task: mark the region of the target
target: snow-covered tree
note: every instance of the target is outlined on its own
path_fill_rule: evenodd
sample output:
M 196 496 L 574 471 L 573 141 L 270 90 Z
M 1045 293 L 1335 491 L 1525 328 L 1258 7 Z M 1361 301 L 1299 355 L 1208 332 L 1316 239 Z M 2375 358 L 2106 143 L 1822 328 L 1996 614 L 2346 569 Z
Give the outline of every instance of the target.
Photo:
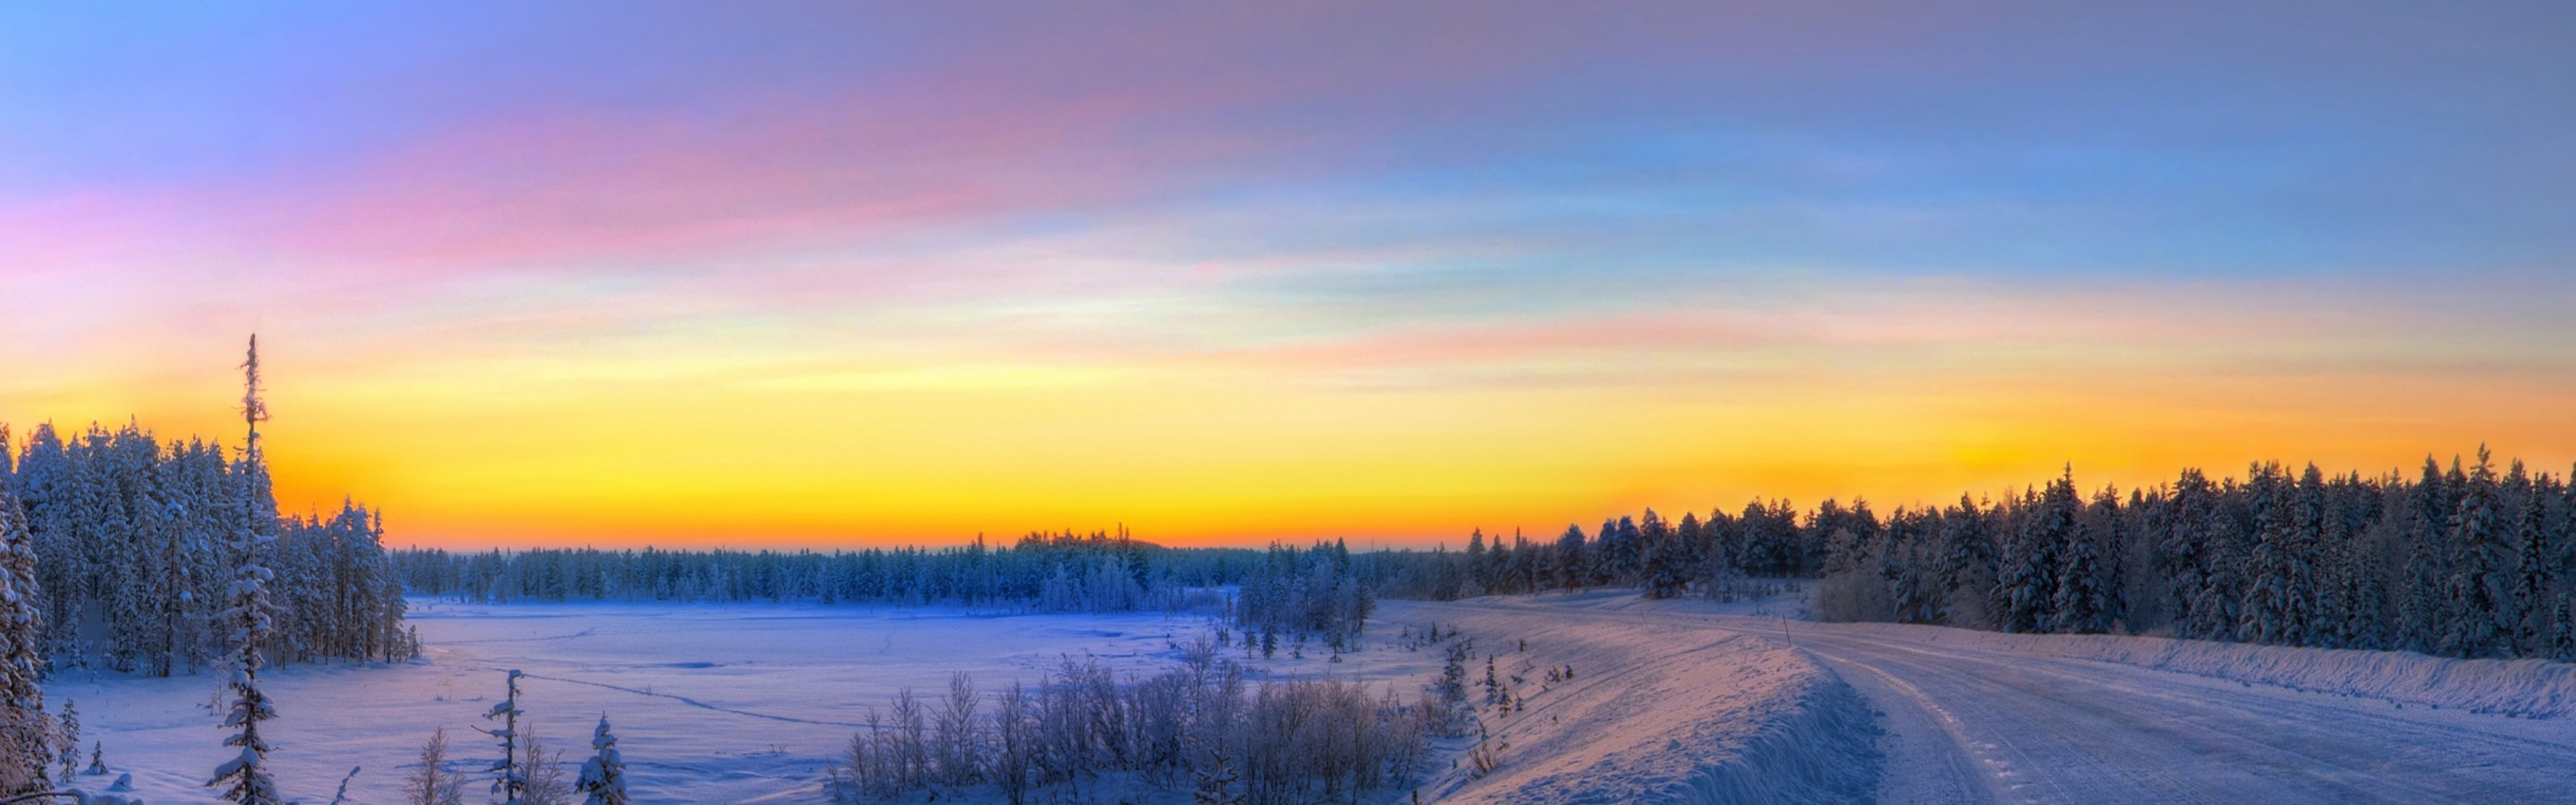
M 38 684 L 45 666 L 40 644 L 45 626 L 37 602 L 41 595 L 36 578 L 36 559 L 19 504 L 13 496 L 0 493 L 0 794 L 19 794 L 44 790 L 48 784 L 47 766 L 53 758 L 54 732 L 43 703 L 43 690 Z
M 81 726 L 75 702 L 67 698 L 64 703 L 61 715 L 57 718 L 57 734 L 60 746 L 58 757 L 59 770 L 57 782 L 68 785 L 76 777 Z
M 2513 530 L 2513 541 L 2516 551 L 2510 598 L 2512 641 L 2517 656 L 2544 656 L 2550 651 L 2556 616 L 2550 568 L 2549 529 L 2547 519 L 2547 485 L 2540 483 L 2524 483 Z M 2520 462 L 2515 462 L 2516 475 L 2521 473 Z
M 2451 609 L 2449 605 L 2449 519 L 2456 509 L 2455 497 L 2463 482 L 2456 461 L 2449 476 L 2445 476 L 2436 460 L 2428 454 L 2420 478 L 2408 499 L 2410 527 L 2405 533 L 2406 555 L 2400 578 L 2398 617 L 2395 637 L 2402 647 L 2426 653 L 2438 651 Z
M 262 564 L 263 554 L 274 539 L 275 517 L 274 501 L 259 448 L 257 425 L 269 418 L 260 394 L 258 357 L 254 335 L 245 368 L 246 386 L 243 412 L 249 428 L 237 497 L 238 528 L 233 532 L 231 555 L 235 569 L 224 619 L 231 649 L 226 669 L 231 706 L 221 726 L 239 731 L 224 742 L 226 746 L 239 748 L 238 756 L 221 764 L 206 787 L 224 786 L 224 798 L 240 805 L 278 805 L 282 800 L 264 765 L 270 747 L 259 733 L 259 724 L 277 717 L 273 703 L 258 686 L 257 675 L 265 663 L 264 646 L 274 635 L 275 610 L 266 589 L 274 574 Z
M 1988 605 L 1998 573 L 1998 553 L 1989 526 L 1988 517 L 1967 494 L 1962 494 L 1959 505 L 1944 511 L 1941 521 L 1943 547 L 1939 566 L 1946 599 L 1942 619 L 1946 624 L 1976 628 L 1987 628 L 1993 623 L 1992 610 Z
M 585 805 L 628 805 L 629 801 L 626 789 L 624 762 L 608 720 L 604 715 L 595 729 L 593 741 L 594 756 L 585 762 L 581 771 L 577 789 L 586 796 Z
M 2104 559 L 2092 540 L 2078 536 L 2066 542 L 2052 603 L 2054 609 L 2052 631 L 2063 633 L 2094 634 L 2109 632 L 2112 628 L 2111 599 L 2114 593 Z
M 2509 648 L 2508 631 L 2520 618 L 2511 611 L 2513 552 L 2499 508 L 2499 485 L 2489 452 L 2482 445 L 2478 461 L 2462 491 L 2451 522 L 2450 543 L 2454 555 L 2449 586 L 2456 613 L 2446 620 L 2440 646 L 2444 654 L 2462 657 L 2486 657 Z
M 269 746 L 259 732 L 259 724 L 276 718 L 274 704 L 258 685 L 257 674 L 266 662 L 260 647 L 272 636 L 273 609 L 265 590 L 273 574 L 258 562 L 257 554 L 267 543 L 267 535 L 246 532 L 238 538 L 234 549 L 238 566 L 225 619 L 234 649 L 225 668 L 230 706 L 222 727 L 238 731 L 224 742 L 240 752 L 219 766 L 207 787 L 224 786 L 223 798 L 240 805 L 278 805 L 282 800 L 265 766 Z
M 519 803 L 528 783 L 528 776 L 520 761 L 520 739 L 519 718 L 523 712 L 518 705 L 519 694 L 518 681 L 523 674 L 518 668 L 507 671 L 507 688 L 504 700 L 495 704 L 483 717 L 488 720 L 497 719 L 503 723 L 500 729 L 482 731 L 498 740 L 504 755 L 490 767 L 496 777 L 490 791 L 500 796 L 507 805 Z
M 2043 495 L 2026 497 L 2018 513 L 2022 519 L 2005 548 L 1998 592 L 2003 596 L 2004 630 L 2010 632 L 2048 632 L 2055 624 L 2055 602 L 2062 557 L 2076 536 L 2076 515 L 2081 503 L 2073 485 L 2070 466 L 2061 478 L 2051 483 Z
M 2293 490 L 2278 464 L 2266 464 L 2254 468 L 2250 490 L 2258 531 L 2248 566 L 2249 585 L 2240 616 L 2239 634 L 2245 639 L 2256 643 L 2298 645 L 2304 642 L 2312 615 L 2309 604 L 2316 597 L 2308 557 L 2312 552 L 2305 542 L 2294 511 Z

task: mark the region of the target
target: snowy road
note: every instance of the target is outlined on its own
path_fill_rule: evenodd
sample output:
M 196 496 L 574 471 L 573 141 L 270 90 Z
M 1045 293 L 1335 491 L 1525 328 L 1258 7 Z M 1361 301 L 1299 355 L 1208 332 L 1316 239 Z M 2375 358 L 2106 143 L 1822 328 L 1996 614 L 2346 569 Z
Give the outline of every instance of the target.
M 2567 802 L 2576 790 L 2576 724 L 2395 705 L 2382 700 L 2289 690 L 2116 664 L 1939 645 L 1795 621 L 1787 639 L 1837 672 L 1883 713 L 1881 801 L 1903 803 L 2062 802 L 2224 802 Z M 1550 609 L 1549 616 L 1615 623 L 1645 621 L 1782 637 L 1782 621 L 1640 610 L 1617 612 L 1551 607 L 1542 600 L 1490 605 Z
M 2576 787 L 2576 731 L 2557 724 L 2418 708 L 2402 709 L 2381 701 L 2259 687 L 2105 663 L 1931 647 L 1902 640 L 1810 630 L 1798 644 L 1860 689 L 1887 718 L 1889 765 L 1880 791 L 1888 802 L 2427 802 L 2507 799 L 2528 802 L 2564 801 Z

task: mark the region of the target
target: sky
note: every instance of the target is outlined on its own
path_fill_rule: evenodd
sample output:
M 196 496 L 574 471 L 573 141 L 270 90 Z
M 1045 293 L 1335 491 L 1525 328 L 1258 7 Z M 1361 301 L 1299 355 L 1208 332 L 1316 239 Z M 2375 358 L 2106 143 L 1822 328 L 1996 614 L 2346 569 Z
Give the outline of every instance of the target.
M 126 423 L 238 444 L 241 349 L 259 333 L 272 417 L 263 437 L 287 509 L 381 506 L 392 543 L 461 548 L 533 545 L 851 547 L 1116 528 L 1178 546 L 1344 538 L 1356 545 L 1460 545 L 1468 531 L 1545 533 L 1623 513 L 1734 510 L 1756 496 L 1917 506 L 2074 474 L 2083 487 L 2150 485 L 2191 465 L 2230 475 L 2261 459 L 2377 474 L 2490 446 L 2559 473 L 2576 458 L 2576 6 L 2560 2 L 1888 2 L 670 3 L 614 2 L 10 4 L 0 15 L 0 418 L 17 429 Z

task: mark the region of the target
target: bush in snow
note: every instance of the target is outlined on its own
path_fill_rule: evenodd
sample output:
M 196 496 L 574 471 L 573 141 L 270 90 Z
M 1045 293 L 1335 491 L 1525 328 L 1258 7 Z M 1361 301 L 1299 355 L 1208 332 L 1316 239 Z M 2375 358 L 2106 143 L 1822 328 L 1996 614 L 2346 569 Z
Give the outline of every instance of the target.
M 448 741 L 444 729 L 440 727 L 423 746 L 419 756 L 419 767 L 406 777 L 403 786 L 404 802 L 408 805 L 463 805 L 464 776 L 447 768 Z
M 826 798 L 839 804 L 884 799 L 936 785 L 957 789 L 989 785 L 1007 801 L 1020 804 L 1040 789 L 1062 786 L 1078 800 L 1085 782 L 1116 775 L 1169 790 L 1189 789 L 1200 802 L 1279 804 L 1343 800 L 1415 779 L 1428 749 L 1429 705 L 1371 696 L 1365 685 L 1340 679 L 1302 680 L 1247 686 L 1240 666 L 1217 659 L 1212 643 L 1186 650 L 1182 667 L 1148 677 L 1120 680 L 1095 661 L 1070 659 L 1033 690 L 1015 683 L 996 698 L 992 714 L 957 732 L 913 729 L 923 705 L 910 695 L 898 695 L 889 711 L 871 715 L 871 728 L 856 735 L 825 781 Z M 956 680 L 938 719 L 972 710 L 981 697 L 961 675 Z M 971 765 L 979 774 L 954 783 L 946 775 Z M 942 755 L 962 751 L 973 755 L 972 763 L 950 761 Z
M 584 763 L 576 788 L 585 795 L 585 805 L 628 805 L 629 801 L 625 785 L 625 766 L 608 721 L 604 715 L 595 729 L 592 745 L 595 755 Z

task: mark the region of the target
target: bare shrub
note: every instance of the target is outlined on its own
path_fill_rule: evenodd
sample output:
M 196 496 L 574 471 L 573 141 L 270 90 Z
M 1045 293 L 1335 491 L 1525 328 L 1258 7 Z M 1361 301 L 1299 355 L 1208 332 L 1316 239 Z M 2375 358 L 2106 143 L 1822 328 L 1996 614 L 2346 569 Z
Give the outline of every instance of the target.
M 463 805 L 463 775 L 446 769 L 448 741 L 443 729 L 436 729 L 419 754 L 420 768 L 405 778 L 403 793 L 407 805 Z
M 539 737 L 532 734 L 525 741 L 527 775 L 526 780 L 527 786 L 519 801 L 523 805 L 573 805 L 577 800 L 572 784 L 572 773 L 562 764 L 562 751 L 553 749 Z
M 990 717 L 975 719 L 982 697 L 963 673 L 955 676 L 937 720 L 935 741 L 923 738 L 924 706 L 907 691 L 897 696 L 887 715 L 871 710 L 868 730 L 856 736 L 825 782 L 826 799 L 839 803 L 888 799 L 935 784 L 959 787 L 990 783 L 1008 803 L 1024 804 L 1040 789 L 1064 784 L 1078 801 L 1085 781 L 1106 777 L 1133 779 L 1169 790 L 1188 788 L 1199 801 L 1261 805 L 1339 800 L 1415 780 L 1421 772 L 1438 707 L 1425 699 L 1405 704 L 1391 691 L 1377 696 L 1359 682 L 1333 678 L 1268 682 L 1248 691 L 1242 667 L 1216 658 L 1214 646 L 1203 641 L 1184 651 L 1182 666 L 1155 675 L 1122 680 L 1094 659 L 1069 657 L 1033 690 L 1016 682 L 996 696 Z
M 977 740 L 974 732 L 976 711 L 980 702 L 980 693 L 974 688 L 971 676 L 963 671 L 952 675 L 950 690 L 936 719 L 937 775 L 939 781 L 951 786 L 962 786 L 975 782 L 978 776 Z

